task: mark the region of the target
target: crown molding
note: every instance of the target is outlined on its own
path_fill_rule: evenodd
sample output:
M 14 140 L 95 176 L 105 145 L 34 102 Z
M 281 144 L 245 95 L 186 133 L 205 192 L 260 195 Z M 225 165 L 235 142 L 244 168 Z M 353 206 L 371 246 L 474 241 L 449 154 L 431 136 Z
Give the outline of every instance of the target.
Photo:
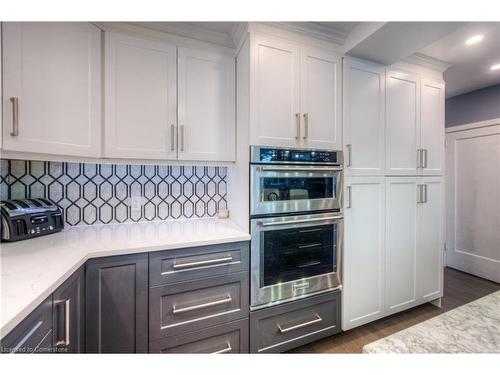
M 446 71 L 452 64 L 429 56 L 418 52 L 402 60 L 405 62 L 416 65 L 421 66 L 425 68 L 441 72 L 442 73 Z
M 289 31 L 309 37 L 323 40 L 327 42 L 337 44 L 342 46 L 348 37 L 348 33 L 313 22 L 264 22 L 261 24 L 266 24 L 274 27 Z
M 233 46 L 235 49 L 238 55 L 239 51 L 245 40 L 246 35 L 248 31 L 248 22 L 235 22 L 231 31 L 231 35 L 233 42 Z
M 184 37 L 222 46 L 224 47 L 233 48 L 235 47 L 232 35 L 212 30 L 186 22 L 131 22 L 130 24 L 146 28 L 157 31 L 166 32 Z

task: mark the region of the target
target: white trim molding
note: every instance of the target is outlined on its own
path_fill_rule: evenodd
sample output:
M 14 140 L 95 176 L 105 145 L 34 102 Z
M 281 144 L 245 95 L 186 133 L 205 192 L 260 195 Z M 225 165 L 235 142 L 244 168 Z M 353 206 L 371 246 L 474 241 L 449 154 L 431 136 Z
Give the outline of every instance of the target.
M 452 126 L 445 128 L 445 132 L 447 133 L 451 133 L 480 128 L 490 126 L 500 125 L 500 118 L 494 118 L 496 119 L 491 119 L 477 122 L 460 125 Z

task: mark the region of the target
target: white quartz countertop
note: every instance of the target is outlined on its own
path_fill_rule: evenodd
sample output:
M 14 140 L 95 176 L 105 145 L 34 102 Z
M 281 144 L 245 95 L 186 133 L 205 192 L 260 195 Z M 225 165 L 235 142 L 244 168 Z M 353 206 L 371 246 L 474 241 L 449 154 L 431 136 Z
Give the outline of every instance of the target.
M 417 353 L 421 354 L 426 353 L 500 353 L 500 291 L 489 295 L 418 324 L 389 336 L 364 346 L 363 353 L 403 353 L 408 354 Z
M 0 255 L 1 285 L 0 338 L 5 336 L 44 300 L 89 258 L 190 247 L 250 240 L 250 235 L 231 221 L 211 218 L 166 221 L 69 227 L 58 233 L 37 238 L 11 243 L 1 243 Z

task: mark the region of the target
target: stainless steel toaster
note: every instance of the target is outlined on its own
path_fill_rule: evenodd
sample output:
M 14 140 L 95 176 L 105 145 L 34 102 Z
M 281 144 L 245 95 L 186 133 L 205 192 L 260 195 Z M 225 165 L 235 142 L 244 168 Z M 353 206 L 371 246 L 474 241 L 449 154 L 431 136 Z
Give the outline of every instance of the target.
M 17 241 L 27 239 L 61 231 L 64 227 L 64 222 L 62 213 L 59 207 L 49 200 L 41 198 L 30 198 L 26 199 L 16 199 L 0 201 L 1 225 L 1 241 Z

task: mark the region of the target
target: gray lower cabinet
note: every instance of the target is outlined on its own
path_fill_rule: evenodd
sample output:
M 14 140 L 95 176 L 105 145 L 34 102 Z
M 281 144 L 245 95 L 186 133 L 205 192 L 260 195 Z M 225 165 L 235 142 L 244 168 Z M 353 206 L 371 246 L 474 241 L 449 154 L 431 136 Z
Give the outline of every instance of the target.
M 249 329 L 249 324 L 248 319 L 245 319 L 236 321 L 176 336 L 155 340 L 150 343 L 150 353 L 193 353 L 197 354 L 248 353 L 249 339 L 248 335 Z
M 164 337 L 173 336 L 227 322 L 248 317 L 248 303 L 249 297 L 248 272 L 241 272 L 232 274 L 210 278 L 150 288 L 150 303 L 149 312 L 150 316 L 149 329 L 150 340 L 154 340 Z
M 52 352 L 52 302 L 52 295 L 43 302 L 27 317 L 7 335 L 0 344 L 2 353 L 35 353 Z
M 55 352 L 64 353 L 85 353 L 85 333 L 84 329 L 85 319 L 85 277 L 84 268 L 83 266 L 77 271 L 56 290 L 53 294 L 53 308 L 52 312 L 53 320 L 53 344 Z
M 148 352 L 148 253 L 92 259 L 87 262 L 86 283 L 86 352 L 91 353 L 143 353 Z
M 280 353 L 334 334 L 340 332 L 341 328 L 340 297 L 340 291 L 335 291 L 279 305 L 250 312 L 250 351 L 254 353 Z

